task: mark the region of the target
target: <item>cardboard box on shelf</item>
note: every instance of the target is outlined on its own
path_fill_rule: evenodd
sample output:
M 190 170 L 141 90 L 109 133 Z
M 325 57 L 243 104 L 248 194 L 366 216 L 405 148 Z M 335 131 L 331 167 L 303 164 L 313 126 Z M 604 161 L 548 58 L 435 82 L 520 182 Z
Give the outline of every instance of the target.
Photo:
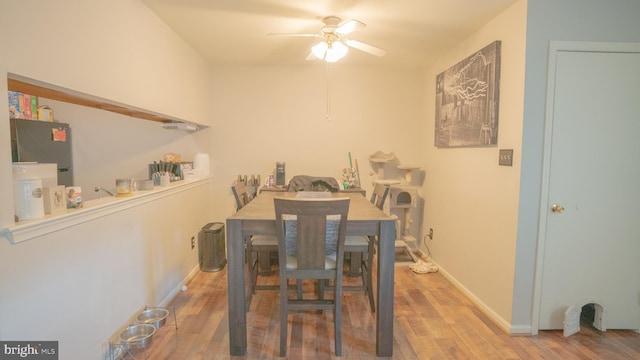
M 25 119 L 32 119 L 31 106 L 31 95 L 27 94 L 22 94 L 23 101 L 22 102 L 21 106 L 24 106 L 23 114 Z
M 44 206 L 45 214 L 55 214 L 66 211 L 67 207 L 66 202 L 65 185 L 57 185 L 59 186 L 43 187 Z
M 38 97 L 34 95 L 31 95 L 30 101 L 31 100 L 30 104 L 31 108 L 31 119 L 38 119 L 37 113 L 38 107 Z
M 9 114 L 10 118 L 22 118 L 22 113 L 20 107 L 20 100 L 19 102 L 20 92 L 10 91 L 8 93 L 9 110 Z
M 14 91 L 8 91 L 9 113 L 10 118 L 23 119 L 38 119 L 37 113 L 38 105 L 38 97 L 34 95 L 26 94 Z
M 67 209 L 79 208 L 83 207 L 82 198 L 82 191 L 80 186 L 74 186 L 65 188 L 66 194 L 66 205 Z

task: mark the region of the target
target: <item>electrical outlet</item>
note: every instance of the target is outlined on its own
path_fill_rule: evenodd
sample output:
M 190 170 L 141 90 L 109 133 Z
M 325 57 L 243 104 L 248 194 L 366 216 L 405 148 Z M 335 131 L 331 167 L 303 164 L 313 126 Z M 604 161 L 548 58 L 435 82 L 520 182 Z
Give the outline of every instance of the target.
M 195 238 L 196 237 L 192 236 L 191 241 L 191 249 L 194 249 L 195 247 Z
M 433 228 L 429 228 L 429 232 L 428 237 L 432 240 L 433 240 L 434 232 Z

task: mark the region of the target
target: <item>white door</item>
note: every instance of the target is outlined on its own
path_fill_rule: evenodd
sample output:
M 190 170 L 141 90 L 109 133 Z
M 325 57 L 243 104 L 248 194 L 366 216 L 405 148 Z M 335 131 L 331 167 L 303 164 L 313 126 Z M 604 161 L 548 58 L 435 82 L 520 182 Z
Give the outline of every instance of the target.
M 543 240 L 542 277 L 540 288 L 539 329 L 562 329 L 564 314 L 568 307 L 576 304 L 597 303 L 604 306 L 606 329 L 640 329 L 640 46 L 628 52 L 582 51 L 556 51 L 555 64 L 550 63 L 550 80 L 555 82 L 548 106 L 547 139 L 546 153 L 548 180 L 541 205 L 546 207 L 541 226 Z

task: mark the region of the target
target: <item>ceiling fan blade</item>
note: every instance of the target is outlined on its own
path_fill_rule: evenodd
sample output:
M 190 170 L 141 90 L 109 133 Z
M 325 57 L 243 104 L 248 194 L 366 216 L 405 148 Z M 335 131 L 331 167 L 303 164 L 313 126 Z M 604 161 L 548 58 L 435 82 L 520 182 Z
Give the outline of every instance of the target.
M 335 29 L 335 33 L 342 35 L 345 35 L 350 33 L 356 30 L 366 27 L 366 24 L 357 20 L 353 19 L 344 23 L 337 28 Z
M 293 33 L 269 33 L 266 35 L 271 36 L 279 36 L 298 37 L 322 37 L 321 35 L 317 34 L 294 33 Z
M 367 53 L 380 57 L 384 56 L 386 53 L 386 51 L 376 47 L 355 40 L 345 39 L 344 42 L 349 46 Z

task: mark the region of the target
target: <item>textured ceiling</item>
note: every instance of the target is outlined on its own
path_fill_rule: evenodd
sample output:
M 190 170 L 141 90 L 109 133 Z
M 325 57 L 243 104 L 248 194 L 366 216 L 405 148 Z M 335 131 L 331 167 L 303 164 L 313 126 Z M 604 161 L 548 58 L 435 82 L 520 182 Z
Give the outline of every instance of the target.
M 311 37 L 287 37 L 266 35 L 270 33 L 318 33 L 323 25 L 322 18 L 331 15 L 340 17 L 343 21 L 354 19 L 364 22 L 367 26 L 349 35 L 350 38 L 386 50 L 386 55 L 380 58 L 352 48 L 341 63 L 364 66 L 425 67 L 444 52 L 458 44 L 517 0 L 296 0 L 142 0 L 150 8 L 199 53 L 213 65 L 292 65 L 309 63 L 306 59 L 311 47 L 318 40 Z

